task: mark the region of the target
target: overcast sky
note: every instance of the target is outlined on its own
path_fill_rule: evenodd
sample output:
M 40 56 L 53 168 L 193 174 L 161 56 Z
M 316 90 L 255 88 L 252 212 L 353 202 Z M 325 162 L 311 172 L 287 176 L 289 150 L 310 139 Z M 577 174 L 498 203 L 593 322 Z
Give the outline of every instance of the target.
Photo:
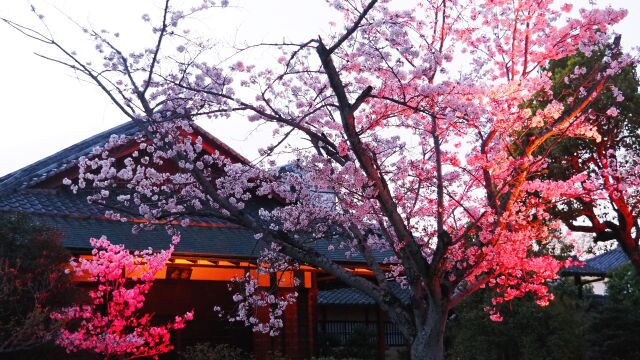
M 0 28 L 0 150 L 0 176 L 23 167 L 97 133 L 127 121 L 96 87 L 81 80 L 59 65 L 38 58 L 32 53 L 43 50 L 37 43 L 24 37 L 2 22 Z M 328 28 L 327 24 L 336 14 L 328 9 L 324 0 L 229 0 L 233 7 L 218 11 L 210 18 L 202 19 L 201 25 L 223 42 L 246 40 L 250 42 L 264 41 L 301 40 L 317 36 Z M 119 0 L 101 1 L 93 0 L 0 1 L 0 16 L 29 24 L 34 24 L 34 18 L 29 10 L 31 2 L 44 12 L 57 39 L 68 39 L 69 48 L 84 46 L 79 33 L 68 20 L 61 20 L 61 14 L 65 14 L 82 24 L 99 29 L 105 28 L 123 32 L 136 32 L 142 15 L 160 6 L 159 0 Z M 212 120 L 201 124 L 213 134 L 249 158 L 254 158 L 257 148 L 256 143 L 271 135 L 256 133 L 247 139 L 247 128 L 230 121 Z M 640 0 L 605 0 L 597 4 L 611 4 L 615 7 L 625 7 L 630 11 L 627 19 L 615 29 L 623 35 L 623 45 L 627 48 L 640 45 L 638 26 L 640 19 Z M 577 5 L 586 4 L 587 0 L 569 1 Z

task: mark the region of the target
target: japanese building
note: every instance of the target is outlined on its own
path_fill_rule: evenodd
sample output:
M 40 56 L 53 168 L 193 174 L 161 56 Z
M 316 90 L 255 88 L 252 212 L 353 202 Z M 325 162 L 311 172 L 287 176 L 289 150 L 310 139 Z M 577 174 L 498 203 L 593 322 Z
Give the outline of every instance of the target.
M 267 275 L 259 276 L 259 285 L 273 287 L 276 280 L 281 293 L 298 291 L 297 302 L 287 307 L 284 317 L 284 328 L 279 336 L 272 337 L 267 334 L 254 333 L 242 324 L 230 322 L 214 311 L 214 305 L 228 310 L 234 306 L 228 286 L 231 278 L 256 271 L 256 260 L 265 244 L 254 237 L 254 233 L 245 228 L 214 217 L 197 217 L 181 230 L 181 239 L 165 269 L 159 273 L 145 304 L 146 311 L 153 312 L 158 320 L 170 319 L 194 308 L 196 317 L 185 328 L 176 334 L 173 342 L 177 349 L 201 342 L 216 344 L 230 344 L 253 352 L 259 359 L 269 353 L 279 352 L 291 359 L 306 359 L 318 353 L 318 332 L 334 335 L 344 343 L 355 325 L 369 329 L 374 335 L 370 342 L 378 349 L 378 358 L 383 358 L 386 348 L 403 345 L 403 341 L 398 331 L 388 322 L 371 299 L 354 289 L 345 289 L 328 275 L 307 265 L 282 274 L 275 279 Z M 113 157 L 122 159 L 138 149 L 133 137 L 141 132 L 133 122 L 129 122 L 87 139 L 35 163 L 0 178 L 0 212 L 19 212 L 28 214 L 36 221 L 58 229 L 62 233 L 64 246 L 77 256 L 90 256 L 91 248 L 88 239 L 106 235 L 113 244 L 123 244 L 129 249 L 166 249 L 172 240 L 162 226 L 132 234 L 132 226 L 145 220 L 131 216 L 125 221 L 117 221 L 105 216 L 105 208 L 87 201 L 87 193 L 74 194 L 62 181 L 66 178 L 72 179 L 78 175 L 78 158 L 91 155 L 94 148 L 104 145 L 112 135 L 131 137 L 132 141 L 114 149 Z M 203 148 L 210 153 L 217 152 L 236 162 L 249 163 L 246 159 L 198 126 L 194 125 L 194 135 L 203 138 Z M 345 267 L 363 276 L 369 275 L 362 258 L 333 252 L 330 256 Z M 316 250 L 327 253 L 327 244 L 319 244 Z M 77 282 L 86 282 L 86 279 L 77 278 Z

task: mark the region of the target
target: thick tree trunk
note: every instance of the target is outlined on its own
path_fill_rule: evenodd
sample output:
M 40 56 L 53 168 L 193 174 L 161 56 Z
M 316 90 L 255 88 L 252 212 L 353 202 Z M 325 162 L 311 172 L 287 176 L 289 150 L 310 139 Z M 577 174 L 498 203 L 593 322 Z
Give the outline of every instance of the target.
M 615 238 L 617 242 L 629 259 L 635 270 L 637 275 L 640 276 L 640 247 L 636 241 L 631 235 L 635 221 L 630 214 L 625 215 L 625 214 L 619 211 L 618 214 L 618 221 L 620 225 L 609 226 L 610 229 L 613 228 L 612 232 L 617 233 Z M 632 225 L 626 225 L 629 221 Z
M 639 247 L 635 244 L 634 240 L 628 241 L 634 245 L 631 249 L 628 249 L 628 246 L 624 246 L 627 244 L 620 244 L 623 246 L 621 246 L 623 250 L 626 254 L 630 260 L 630 261 L 635 269 L 636 273 L 640 276 L 640 251 Z
M 631 257 L 630 255 L 630 260 L 635 269 L 637 275 L 640 276 L 640 253 L 634 253 Z
M 443 304 L 431 304 L 428 314 L 428 318 L 425 326 L 419 328 L 413 341 L 410 345 L 410 350 L 411 360 L 444 360 L 444 336 L 447 319 L 448 307 Z

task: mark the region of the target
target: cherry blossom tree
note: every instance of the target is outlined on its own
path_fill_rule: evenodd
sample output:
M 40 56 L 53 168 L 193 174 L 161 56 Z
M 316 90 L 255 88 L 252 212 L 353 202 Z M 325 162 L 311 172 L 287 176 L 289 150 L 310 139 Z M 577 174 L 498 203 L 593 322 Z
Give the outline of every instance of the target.
M 96 44 L 100 66 L 85 61 L 48 33 L 4 20 L 17 30 L 56 49 L 62 57 L 41 55 L 64 65 L 94 81 L 127 117 L 139 124 L 145 135 L 134 139 L 140 147 L 120 165 L 109 151 L 130 139 L 118 137 L 79 162 L 79 178 L 66 180 L 73 190 L 95 188 L 89 200 L 106 205 L 118 202 L 107 214 L 114 218 L 126 217 L 131 206 L 149 221 L 186 222 L 193 215 L 218 216 L 250 229 L 272 250 L 260 258 L 262 269 L 282 269 L 274 264 L 313 265 L 370 296 L 399 328 L 409 345 L 412 359 L 443 359 L 443 334 L 450 310 L 480 288 L 492 288 L 495 297 L 487 311 L 493 320 L 500 321 L 500 306 L 529 292 L 542 307 L 551 300 L 547 284 L 564 264 L 548 256 L 536 255 L 536 250 L 561 230 L 549 211 L 553 204 L 583 195 L 581 174 L 561 181 L 540 179 L 548 164 L 542 148 L 551 141 L 569 137 L 599 138 L 598 130 L 588 120 L 590 106 L 615 73 L 635 60 L 619 52 L 619 37 L 612 37 L 606 30 L 625 16 L 626 11 L 609 8 L 582 9 L 574 17 L 571 4 L 557 5 L 550 0 L 477 1 L 431 0 L 409 5 L 379 0 L 337 0 L 329 4 L 342 15 L 344 27 L 329 35 L 298 43 L 260 44 L 281 51 L 273 63 L 249 64 L 241 59 L 257 46 L 242 48 L 229 62 L 215 65 L 204 60 L 211 47 L 189 31 L 187 15 L 216 6 L 210 1 L 185 13 L 167 2 L 158 18 L 144 15 L 157 38 L 151 48 L 122 51 L 125 40 L 114 33 L 84 30 Z M 252 164 L 240 164 L 203 149 L 202 139 L 192 134 L 192 123 L 201 117 L 228 117 L 273 125 L 274 144 L 262 150 L 262 158 Z M 586 54 L 602 51 L 608 54 L 585 73 L 578 69 L 566 80 L 575 85 L 571 97 L 556 101 L 549 72 L 542 70 L 550 62 L 579 52 Z M 334 261 L 325 250 L 361 256 L 373 274 L 372 278 L 359 277 Z M 295 154 L 292 172 L 278 168 L 274 157 L 282 151 Z M 411 291 L 410 304 L 405 304 L 391 288 L 394 281 Z M 251 309 L 261 299 L 251 290 L 236 299 L 252 299 Z M 251 311 L 241 312 L 260 331 L 279 324 L 257 326 Z M 545 104 L 537 108 L 527 105 L 528 100 Z M 127 196 L 114 189 L 129 189 Z M 167 171 L 166 163 L 176 164 Z
M 91 259 L 80 258 L 72 263 L 73 271 L 79 276 L 88 276 L 90 280 L 97 281 L 97 286 L 89 291 L 90 304 L 71 306 L 50 314 L 53 319 L 62 321 L 65 325 L 56 338 L 56 343 L 70 352 L 87 350 L 101 354 L 107 359 L 130 359 L 144 357 L 156 357 L 173 349 L 170 343 L 170 332 L 185 327 L 185 322 L 193 318 L 193 311 L 176 317 L 174 322 L 162 325 L 152 324 L 152 314 L 140 314 L 140 310 L 144 304 L 146 293 L 150 290 L 156 273 L 164 268 L 173 251 L 173 244 L 169 249 L 156 252 L 149 250 L 138 251 L 131 253 L 121 245 L 113 245 L 104 237 L 90 240 L 93 250 Z M 127 280 L 127 274 L 133 278 Z

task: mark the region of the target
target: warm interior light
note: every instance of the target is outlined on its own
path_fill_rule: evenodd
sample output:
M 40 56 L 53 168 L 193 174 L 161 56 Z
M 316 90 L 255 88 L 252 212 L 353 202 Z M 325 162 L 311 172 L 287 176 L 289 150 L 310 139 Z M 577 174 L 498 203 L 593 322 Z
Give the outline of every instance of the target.
M 198 260 L 197 259 L 196 264 L 201 265 L 216 265 L 212 262 L 207 260 Z
M 194 263 L 185 259 L 174 259 L 173 262 L 175 264 L 192 264 Z
M 189 280 L 191 277 L 192 269 L 187 267 L 176 267 L 168 266 L 166 272 L 166 279 L 175 280 Z

